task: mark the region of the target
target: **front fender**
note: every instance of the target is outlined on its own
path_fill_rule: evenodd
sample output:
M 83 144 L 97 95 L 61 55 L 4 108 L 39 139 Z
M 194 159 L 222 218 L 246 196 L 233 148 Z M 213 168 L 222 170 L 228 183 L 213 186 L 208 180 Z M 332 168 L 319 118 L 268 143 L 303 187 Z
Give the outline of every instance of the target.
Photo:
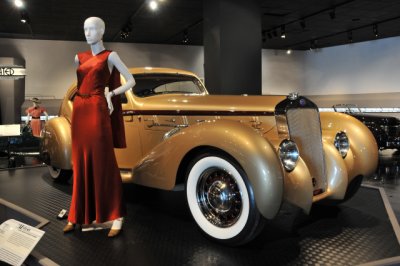
M 261 214 L 266 218 L 273 218 L 278 212 L 282 202 L 283 194 L 283 175 L 280 161 L 273 146 L 258 133 L 251 128 L 237 121 L 225 120 L 215 120 L 201 123 L 182 129 L 176 134 L 157 145 L 141 162 L 138 166 L 133 169 L 134 182 L 141 184 L 170 190 L 175 187 L 179 167 L 186 155 L 190 154 L 195 149 L 201 147 L 213 147 L 224 151 L 234 158 L 241 166 L 246 173 L 253 189 L 257 206 Z
M 346 165 L 348 174 L 348 183 L 355 177 L 359 175 L 366 177 L 371 176 L 376 170 L 378 163 L 378 147 L 375 138 L 369 129 L 361 122 L 355 118 L 346 114 L 331 112 L 320 112 L 321 125 L 323 132 L 323 137 L 333 143 L 333 139 L 337 132 L 342 131 L 346 132 L 349 139 L 351 152 L 343 159 Z
M 72 169 L 71 154 L 71 127 L 69 122 L 66 118 L 62 117 L 57 117 L 49 120 L 46 124 L 42 133 L 41 155 L 44 160 L 46 164 L 62 169 L 68 170 Z

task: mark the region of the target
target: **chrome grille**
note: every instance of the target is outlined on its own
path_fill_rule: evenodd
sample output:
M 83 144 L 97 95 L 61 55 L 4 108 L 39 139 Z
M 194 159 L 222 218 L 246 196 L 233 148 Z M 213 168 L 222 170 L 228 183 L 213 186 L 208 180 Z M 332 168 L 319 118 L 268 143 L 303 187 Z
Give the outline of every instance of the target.
M 287 122 L 289 131 L 290 139 L 294 141 L 298 146 L 301 158 L 304 160 L 314 180 L 315 185 L 314 189 L 324 189 L 326 186 L 325 170 L 324 155 L 322 145 L 322 137 L 319 113 L 316 109 L 308 108 L 296 108 L 287 110 Z

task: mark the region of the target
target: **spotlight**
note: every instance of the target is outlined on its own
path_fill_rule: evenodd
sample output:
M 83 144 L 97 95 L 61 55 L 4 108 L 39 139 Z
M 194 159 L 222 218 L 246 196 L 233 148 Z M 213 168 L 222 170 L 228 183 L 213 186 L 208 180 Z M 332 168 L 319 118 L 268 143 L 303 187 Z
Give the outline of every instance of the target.
M 20 21 L 25 24 L 29 24 L 30 23 L 30 19 L 27 12 L 23 11 L 20 12 L 21 18 L 20 16 Z
M 349 44 L 350 43 L 354 42 L 353 41 L 353 38 L 352 31 L 348 31 L 347 34 Z
M 332 9 L 329 13 L 330 19 L 332 19 L 332 20 L 336 18 L 336 14 L 335 9 Z
M 305 20 L 303 19 L 301 20 L 300 21 L 300 25 L 303 30 L 306 28 Z
M 284 39 L 285 38 L 286 38 L 285 30 L 285 26 L 283 24 L 281 27 L 281 33 L 280 37 Z
M 291 51 L 293 50 L 289 49 L 285 52 L 289 55 L 293 52 Z
M 378 33 L 378 29 L 377 24 L 374 24 L 373 27 L 373 33 L 376 38 L 378 38 L 379 34 Z
M 149 8 L 154 11 L 158 8 L 158 3 L 154 0 L 153 0 L 149 2 Z
M 188 33 L 188 29 L 185 29 L 183 33 L 183 37 L 182 42 L 183 44 L 187 44 L 189 41 Z

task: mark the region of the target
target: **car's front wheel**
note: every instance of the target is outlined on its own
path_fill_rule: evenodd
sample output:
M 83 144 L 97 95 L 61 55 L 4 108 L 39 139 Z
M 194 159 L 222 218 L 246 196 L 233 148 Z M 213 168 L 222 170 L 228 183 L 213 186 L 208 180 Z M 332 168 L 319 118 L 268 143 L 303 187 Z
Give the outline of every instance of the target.
M 71 178 L 72 174 L 72 170 L 61 169 L 56 167 L 50 166 L 48 166 L 48 169 L 51 177 L 56 181 L 61 182 L 65 182 L 69 180 Z
M 204 233 L 209 237 L 219 242 L 231 245 L 240 245 L 251 241 L 261 230 L 264 224 L 264 220 L 257 209 L 252 188 L 245 172 L 235 161 L 227 156 L 220 154 L 216 155 L 208 153 L 196 157 L 189 165 L 186 178 L 186 194 L 189 207 L 192 215 L 197 224 Z

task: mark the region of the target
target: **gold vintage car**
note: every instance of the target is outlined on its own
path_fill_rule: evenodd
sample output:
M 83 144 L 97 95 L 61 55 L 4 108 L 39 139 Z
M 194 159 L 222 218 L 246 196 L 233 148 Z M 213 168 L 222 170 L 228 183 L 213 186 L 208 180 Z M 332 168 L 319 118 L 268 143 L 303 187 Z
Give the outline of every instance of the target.
M 220 242 L 235 245 L 246 243 L 256 236 L 264 224 L 265 219 L 272 219 L 277 215 L 283 201 L 289 202 L 309 213 L 312 203 L 329 200 L 339 203 L 350 198 L 357 191 L 362 179 L 374 173 L 378 160 L 378 150 L 374 137 L 365 125 L 353 117 L 339 113 L 319 113 L 316 105 L 306 98 L 293 93 L 288 96 L 245 96 L 209 95 L 202 83 L 193 73 L 174 69 L 152 68 L 132 68 L 132 72 L 138 85 L 126 92 L 123 101 L 123 111 L 128 148 L 115 150 L 123 181 L 166 190 L 185 189 L 189 208 L 196 223 L 208 236 Z M 58 117 L 50 120 L 45 126 L 41 152 L 54 178 L 65 178 L 71 175 L 71 138 L 70 125 L 73 99 L 76 92 L 75 84 L 68 91 L 63 101 Z

